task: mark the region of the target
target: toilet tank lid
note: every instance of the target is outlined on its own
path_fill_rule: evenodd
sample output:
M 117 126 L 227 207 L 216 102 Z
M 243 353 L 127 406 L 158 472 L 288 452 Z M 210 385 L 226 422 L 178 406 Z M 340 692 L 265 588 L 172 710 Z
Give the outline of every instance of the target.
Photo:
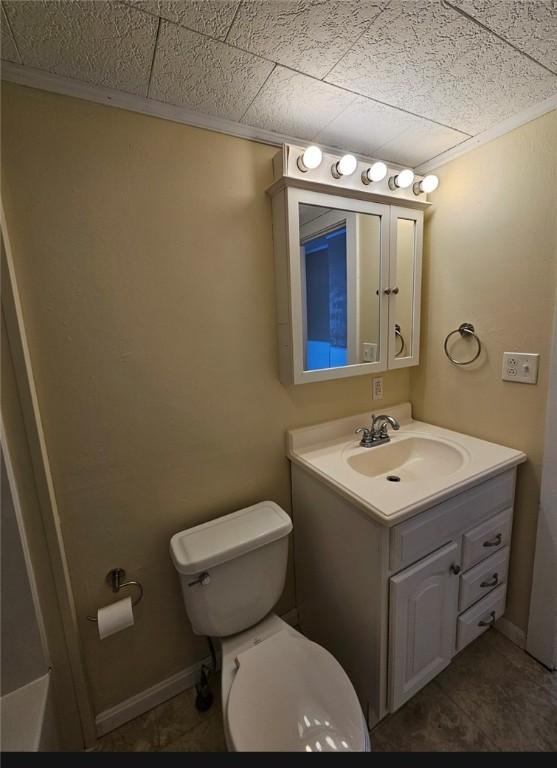
M 171 538 L 170 545 L 171 557 L 178 572 L 188 575 L 196 574 L 277 540 L 289 534 L 292 529 L 292 521 L 285 511 L 272 501 L 264 501 L 177 533 Z

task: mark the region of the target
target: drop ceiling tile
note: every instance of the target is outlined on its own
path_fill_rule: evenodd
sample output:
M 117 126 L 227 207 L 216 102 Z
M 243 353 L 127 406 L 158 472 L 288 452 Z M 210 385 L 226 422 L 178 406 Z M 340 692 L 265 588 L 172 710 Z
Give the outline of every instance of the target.
M 94 84 L 142 95 L 146 94 L 158 23 L 156 18 L 115 2 L 96 0 L 85 2 L 74 1 L 50 2 L 39 0 L 20 2 L 9 0 L 4 5 L 20 53 L 25 65 Z
M 373 155 L 374 150 L 411 127 L 420 123 L 421 119 L 399 110 L 363 97 L 357 97 L 344 111 L 318 133 L 315 139 L 329 145 L 368 155 Z
M 303 139 L 311 139 L 329 122 L 333 119 L 355 99 L 354 95 L 318 80 L 282 67 L 277 66 L 247 111 L 241 122 L 254 126 Z
M 3 6 L 0 6 L 1 18 L 1 59 L 7 61 L 17 63 L 22 63 L 10 29 L 7 20 Z
M 272 70 L 273 63 L 166 21 L 162 21 L 159 34 L 149 93 L 150 98 L 233 120 L 239 120 Z
M 239 4 L 239 0 L 125 0 L 128 2 L 158 16 L 196 31 L 213 37 L 217 39 L 224 40 L 227 34 Z
M 251 0 L 241 4 L 227 39 L 229 43 L 315 77 L 322 78 L 365 30 L 368 25 L 386 6 L 387 2 L 367 0 L 289 0 Z
M 471 134 L 477 133 L 523 109 L 554 94 L 557 90 L 557 80 L 555 76 L 453 9 L 438 2 L 393 0 L 390 6 L 373 21 L 369 29 L 326 77 L 326 81 Z
M 431 122 L 417 117 L 415 124 L 376 150 L 377 156 L 384 160 L 414 167 L 436 156 L 469 138 L 467 134 Z
M 451 0 L 452 4 L 474 17 L 483 24 L 544 65 L 557 73 L 557 5 L 554 0 L 520 0 L 519 2 L 510 0 Z

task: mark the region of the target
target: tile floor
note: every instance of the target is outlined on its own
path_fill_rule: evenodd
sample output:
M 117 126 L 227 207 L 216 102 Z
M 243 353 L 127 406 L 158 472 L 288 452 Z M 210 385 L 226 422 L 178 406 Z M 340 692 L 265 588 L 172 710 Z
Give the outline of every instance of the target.
M 382 721 L 371 733 L 372 749 L 379 751 L 557 751 L 557 673 L 551 673 L 495 630 L 489 630 L 454 659 L 451 665 L 396 713 Z M 224 751 L 225 747 L 219 694 L 215 693 L 215 703 L 208 713 L 198 713 L 194 703 L 194 690 L 190 689 L 100 739 L 96 749 L 104 751 Z

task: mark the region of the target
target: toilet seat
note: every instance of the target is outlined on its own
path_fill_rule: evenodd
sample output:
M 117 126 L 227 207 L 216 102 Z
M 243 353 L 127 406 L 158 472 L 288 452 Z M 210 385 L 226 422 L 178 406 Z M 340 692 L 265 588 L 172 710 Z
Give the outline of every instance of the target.
M 245 651 L 238 654 L 235 661 L 237 669 L 229 695 L 226 710 L 227 727 L 232 748 L 236 751 L 365 751 L 369 748 L 368 736 L 361 708 L 352 684 L 341 666 L 331 654 L 319 645 L 287 630 L 282 630 Z

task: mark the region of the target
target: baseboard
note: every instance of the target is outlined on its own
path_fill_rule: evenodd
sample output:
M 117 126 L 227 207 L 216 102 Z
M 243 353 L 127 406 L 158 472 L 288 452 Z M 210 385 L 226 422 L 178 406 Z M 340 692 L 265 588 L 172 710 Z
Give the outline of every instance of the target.
M 97 737 L 100 737 L 148 711 L 171 698 L 194 686 L 198 680 L 202 664 L 211 665 L 211 658 L 207 657 L 149 688 L 98 714 L 95 719 Z M 298 621 L 297 609 L 293 608 L 281 617 L 285 622 L 293 626 L 297 625 Z
M 502 617 L 495 622 L 495 628 L 517 646 L 522 649 L 525 649 L 526 645 L 526 633 L 521 629 L 504 617 Z
M 294 608 L 289 611 L 281 616 L 281 617 L 285 622 L 294 627 L 298 625 L 298 615 L 297 610 L 298 609 Z

